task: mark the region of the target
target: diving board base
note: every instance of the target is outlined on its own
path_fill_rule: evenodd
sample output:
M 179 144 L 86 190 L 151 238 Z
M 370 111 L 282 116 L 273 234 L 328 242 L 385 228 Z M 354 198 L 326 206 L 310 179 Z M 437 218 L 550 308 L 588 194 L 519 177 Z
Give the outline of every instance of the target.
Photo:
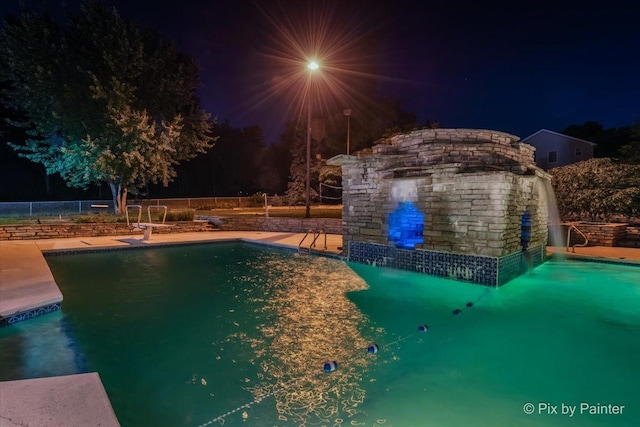
M 150 239 L 152 232 L 154 228 L 159 228 L 170 227 L 172 226 L 168 224 L 146 223 L 134 223 L 131 225 L 135 228 L 136 228 L 144 230 L 144 234 L 142 240 L 145 241 Z

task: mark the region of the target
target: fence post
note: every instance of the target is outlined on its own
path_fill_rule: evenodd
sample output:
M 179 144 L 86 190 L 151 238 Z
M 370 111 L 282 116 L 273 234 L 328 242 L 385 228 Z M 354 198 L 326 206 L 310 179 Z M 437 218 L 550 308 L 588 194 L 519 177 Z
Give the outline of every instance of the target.
M 82 201 L 79 200 L 78 202 L 79 204 L 79 214 L 82 214 Z
M 29 202 L 29 215 L 31 218 L 32 214 L 32 210 L 33 202 Z

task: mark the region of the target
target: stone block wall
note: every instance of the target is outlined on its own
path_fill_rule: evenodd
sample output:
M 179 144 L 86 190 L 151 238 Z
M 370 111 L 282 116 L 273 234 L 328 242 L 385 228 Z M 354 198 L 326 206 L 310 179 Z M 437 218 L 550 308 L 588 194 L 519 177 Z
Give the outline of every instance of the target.
M 520 220 L 524 210 L 529 209 L 532 215 L 532 238 L 530 246 L 545 246 L 547 242 L 547 207 L 539 195 L 537 184 L 541 178 L 535 175 L 518 175 L 507 171 L 460 173 L 461 165 L 436 166 L 422 169 L 423 177 L 389 179 L 383 160 L 376 158 L 363 158 L 360 164 L 343 164 L 343 232 L 344 248 L 353 241 L 388 244 L 388 218 L 401 202 L 412 202 L 424 215 L 423 243 L 415 246 L 421 249 L 500 257 L 520 250 Z
M 4 225 L 0 226 L 0 240 L 30 240 L 56 238 L 112 236 L 142 235 L 144 231 L 130 227 L 123 223 L 67 224 L 40 224 L 18 225 Z M 194 221 L 167 222 L 173 227 L 158 228 L 153 231 L 154 234 L 163 234 L 189 232 L 211 231 L 215 228 L 206 222 Z
M 640 248 L 640 227 L 627 227 L 626 236 L 620 243 L 620 246 L 634 248 Z
M 262 231 L 281 232 L 304 233 L 310 230 L 320 231 L 321 230 L 329 234 L 342 234 L 342 219 L 320 218 L 308 218 L 252 217 L 248 216 L 246 217 L 212 217 L 207 219 L 218 226 L 221 230 L 228 231 Z M 207 217 L 198 217 L 204 219 Z
M 343 230 L 344 248 L 352 241 L 389 244 L 388 218 L 401 202 L 412 202 L 424 216 L 423 242 L 414 248 L 491 256 L 503 256 L 520 250 L 520 222 L 523 212 L 528 208 L 532 215 L 532 239 L 530 246 L 547 244 L 547 217 L 548 207 L 540 194 L 540 180 L 550 178 L 534 170 L 534 148 L 520 142 L 517 136 L 490 130 L 456 129 L 424 129 L 394 136 L 369 151 L 360 153 L 358 157 L 339 156 L 333 164 L 341 164 L 343 174 Z
M 576 222 L 563 224 L 563 236 L 566 241 L 567 231 L 568 227 L 572 225 L 578 228 L 588 239 L 588 246 L 605 246 L 610 247 L 621 246 L 628 239 L 627 224 L 621 223 L 598 223 Z M 572 230 L 570 242 L 571 245 L 582 244 L 585 240 L 577 233 Z M 628 235 L 633 237 L 633 234 Z

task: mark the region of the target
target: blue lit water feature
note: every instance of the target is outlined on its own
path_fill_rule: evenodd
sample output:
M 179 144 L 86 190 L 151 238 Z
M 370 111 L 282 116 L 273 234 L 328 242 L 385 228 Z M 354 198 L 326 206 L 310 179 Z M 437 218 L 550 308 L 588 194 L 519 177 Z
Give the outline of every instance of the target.
M 251 245 L 229 243 L 48 257 L 50 267 L 65 296 L 61 312 L 23 323 L 19 331 L 12 326 L 0 329 L 0 345 L 4 357 L 27 363 L 33 357 L 22 352 L 6 356 L 6 343 L 17 335 L 27 339 L 41 324 L 65 322 L 67 333 L 59 336 L 58 348 L 75 348 L 81 358 L 62 356 L 63 360 L 83 360 L 76 368 L 99 373 L 122 426 L 200 426 L 219 418 L 212 425 L 245 425 L 485 426 L 508 425 L 537 426 L 633 426 L 640 424 L 637 390 L 640 377 L 636 359 L 640 351 L 640 287 L 637 268 L 613 265 L 549 262 L 498 289 L 411 273 L 277 251 Z M 579 404 L 583 401 L 627 405 L 622 415 L 525 415 L 522 406 L 528 402 Z M 0 372 L 2 380 L 22 375 L 18 362 L 11 368 L 3 363 Z M 335 372 L 323 373 L 324 362 L 336 360 L 340 366 Z M 375 356 L 366 352 L 373 342 L 381 348 Z M 421 323 L 430 326 L 426 333 L 417 331 Z M 46 355 L 44 343 L 37 354 Z
M 414 249 L 416 244 L 423 244 L 424 213 L 420 212 L 412 202 L 400 202 L 397 209 L 389 215 L 389 241 L 399 248 L 408 249 Z

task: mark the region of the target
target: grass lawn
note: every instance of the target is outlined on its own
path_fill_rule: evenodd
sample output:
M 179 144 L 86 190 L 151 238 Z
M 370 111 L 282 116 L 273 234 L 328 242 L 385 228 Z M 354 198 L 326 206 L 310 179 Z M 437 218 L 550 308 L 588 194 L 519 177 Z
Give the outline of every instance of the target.
M 222 209 L 201 210 L 196 211 L 196 215 L 209 216 L 265 216 L 265 209 L 261 207 L 259 208 L 244 208 Z M 304 218 L 306 209 L 304 206 L 284 206 L 280 207 L 269 207 L 269 217 L 279 217 Z M 310 210 L 310 214 L 312 218 L 342 218 L 342 205 L 332 206 L 326 206 L 312 206 Z

